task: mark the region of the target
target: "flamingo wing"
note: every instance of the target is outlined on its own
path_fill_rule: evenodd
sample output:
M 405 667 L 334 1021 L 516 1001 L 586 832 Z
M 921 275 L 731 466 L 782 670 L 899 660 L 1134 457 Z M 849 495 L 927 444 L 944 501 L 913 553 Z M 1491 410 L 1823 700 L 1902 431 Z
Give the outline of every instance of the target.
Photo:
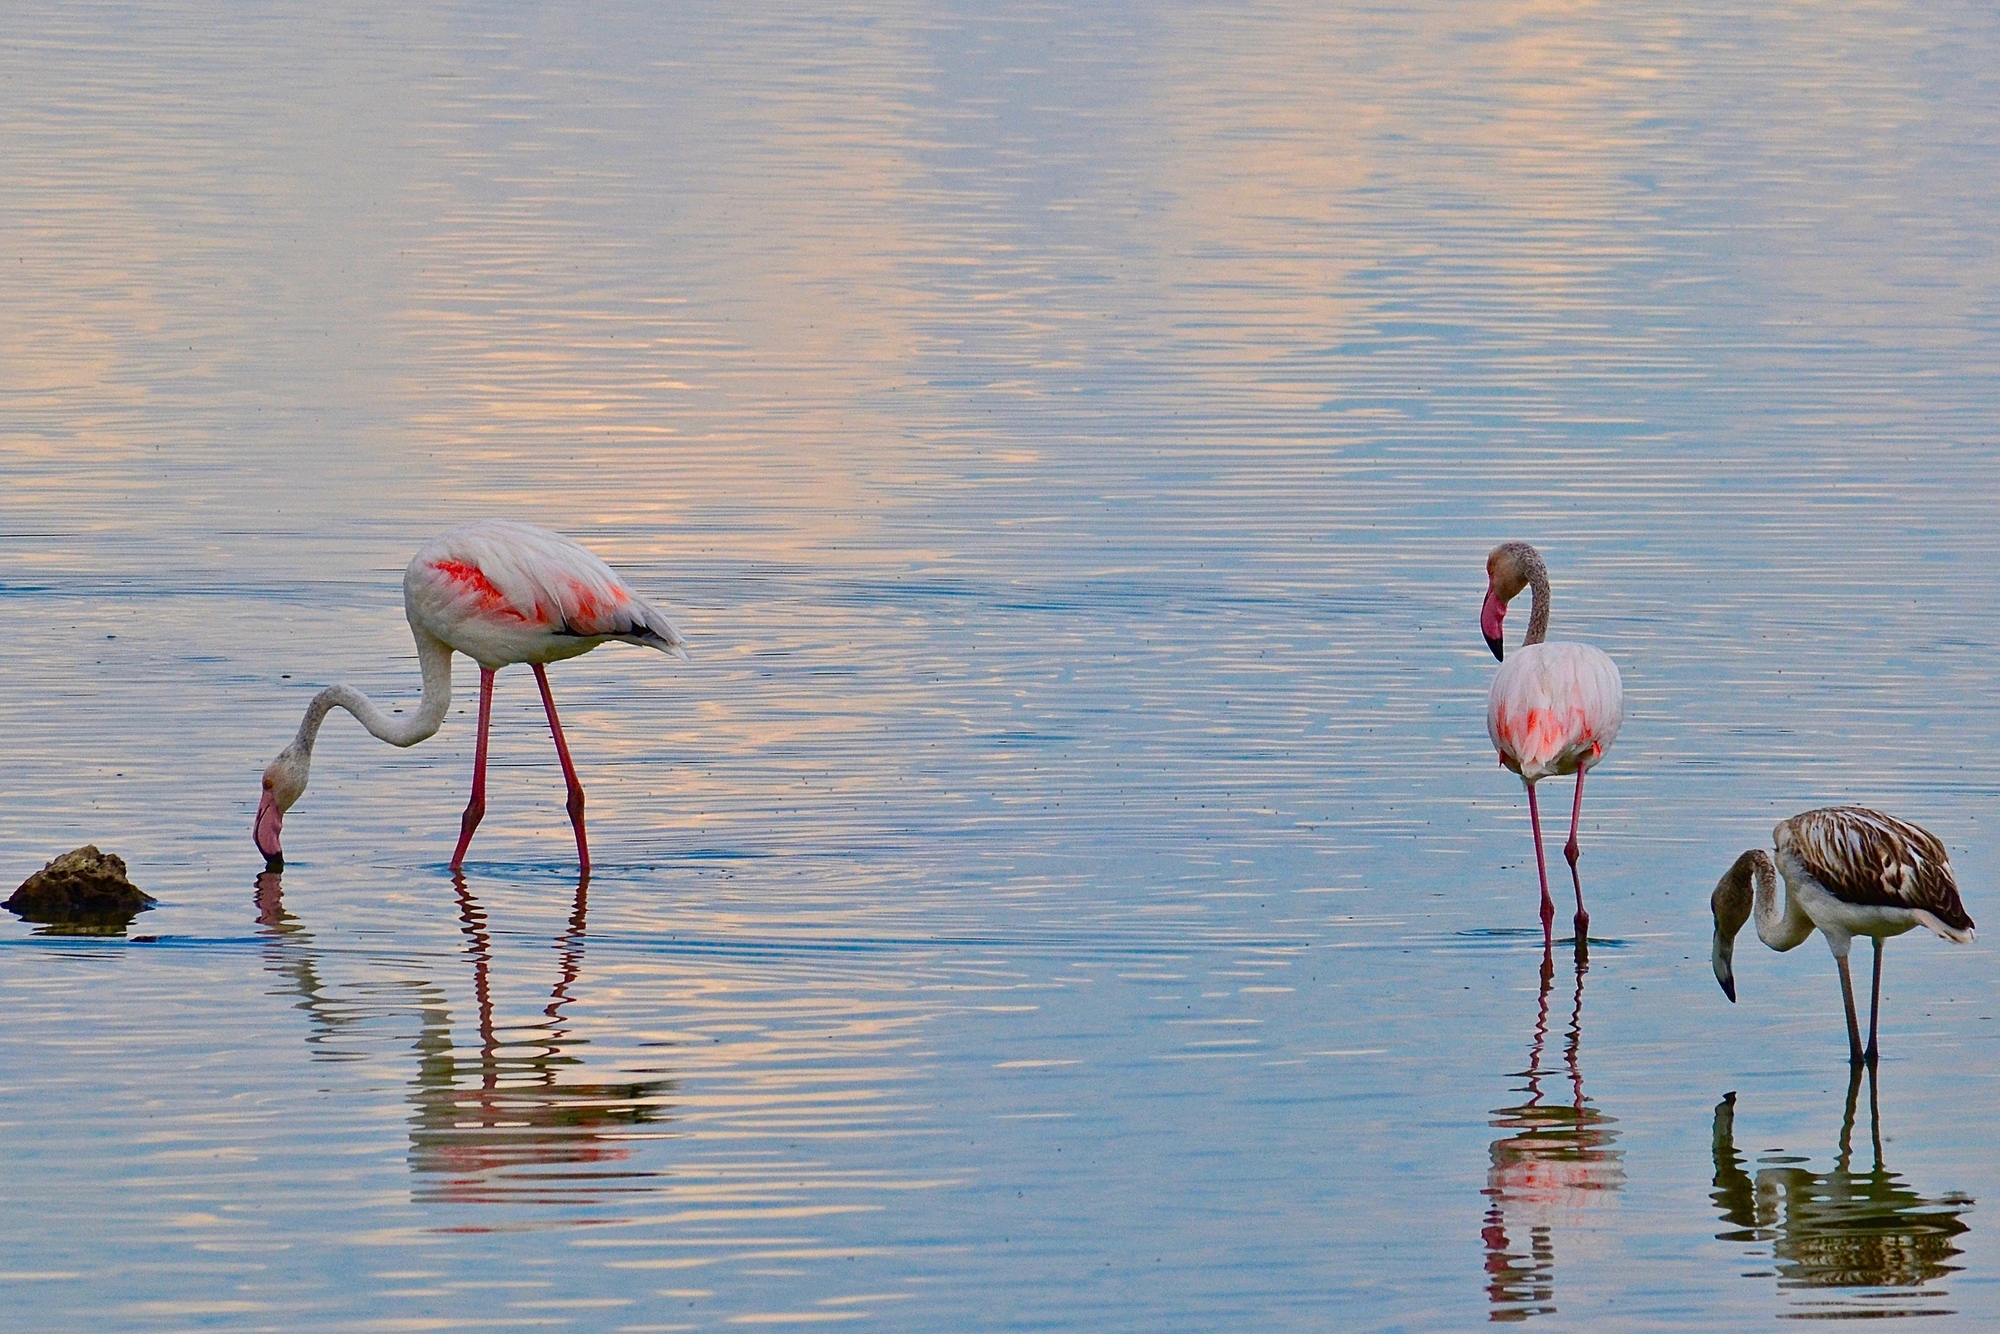
M 412 561 L 406 577 L 406 597 L 413 612 L 444 641 L 470 651 L 469 640 L 486 650 L 472 656 L 501 661 L 535 661 L 543 656 L 534 646 L 544 642 L 554 656 L 567 656 L 563 641 L 619 639 L 685 656 L 683 638 L 665 615 L 634 593 L 624 580 L 587 549 L 560 535 L 531 525 L 491 519 L 454 528 L 427 543 Z M 491 647 L 505 641 L 506 650 Z
M 1852 905 L 1902 908 L 1925 911 L 1956 931 L 1970 932 L 1974 926 L 1961 901 L 1945 847 L 1937 837 L 1918 826 L 1864 807 L 1835 807 L 1809 811 L 1777 824 L 1773 834 L 1778 850 L 1791 852 L 1832 895 Z
M 1594 766 L 1615 740 L 1622 725 L 1622 681 L 1613 661 L 1592 646 L 1570 643 L 1527 645 L 1499 669 L 1490 688 L 1487 721 L 1490 737 L 1503 763 L 1531 783 L 1550 774 L 1564 774 Z

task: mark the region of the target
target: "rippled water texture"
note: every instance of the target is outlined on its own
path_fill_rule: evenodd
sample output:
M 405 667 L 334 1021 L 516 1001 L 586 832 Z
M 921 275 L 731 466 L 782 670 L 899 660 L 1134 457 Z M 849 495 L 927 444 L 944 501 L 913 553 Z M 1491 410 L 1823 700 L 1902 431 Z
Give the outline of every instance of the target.
M 0 922 L 0 1292 L 27 1327 L 114 1330 L 693 1329 L 833 1321 L 900 1329 L 1734 1329 L 1857 1315 L 2000 1322 L 2000 1160 L 1992 1151 L 2000 1007 L 1990 948 L 1911 935 L 1887 947 L 1881 1072 L 1849 1087 L 1834 969 L 1819 941 L 1781 957 L 1744 938 L 1733 1008 L 1709 975 L 1707 893 L 1777 817 L 1831 802 L 1877 803 L 1940 834 L 1981 925 L 2000 917 L 2000 524 L 1999 19 L 1979 5 L 873 6 L 63 6 L 27 0 L 0 39 L 0 872 L 8 884 L 84 841 L 118 852 L 161 905 L 110 937 Z M 528 673 L 500 674 L 487 816 L 462 879 L 446 869 L 471 773 L 470 669 L 438 737 L 398 752 L 334 717 L 273 878 L 249 845 L 257 775 L 328 681 L 410 709 L 419 687 L 398 576 L 423 538 L 479 514 L 524 518 L 576 535 L 678 618 L 691 662 L 614 645 L 549 673 L 589 796 L 596 874 L 579 886 L 555 757 Z M 1483 555 L 1510 537 L 1538 542 L 1554 571 L 1556 635 L 1597 643 L 1622 667 L 1628 719 L 1583 808 L 1591 949 L 1542 948 L 1524 796 L 1484 736 Z

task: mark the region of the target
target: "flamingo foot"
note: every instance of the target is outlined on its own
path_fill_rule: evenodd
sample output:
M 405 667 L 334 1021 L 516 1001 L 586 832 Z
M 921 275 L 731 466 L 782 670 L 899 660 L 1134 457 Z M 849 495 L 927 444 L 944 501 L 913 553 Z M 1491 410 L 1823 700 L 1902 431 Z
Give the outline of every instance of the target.
M 483 818 L 484 810 L 483 797 L 476 797 L 463 814 L 461 824 L 461 834 L 448 867 L 455 873 L 461 870 L 465 855 L 477 827 Z
M 587 879 L 591 866 L 586 837 L 584 817 L 585 798 L 583 790 L 579 786 L 571 789 L 566 807 L 574 829 L 578 851 L 581 877 Z

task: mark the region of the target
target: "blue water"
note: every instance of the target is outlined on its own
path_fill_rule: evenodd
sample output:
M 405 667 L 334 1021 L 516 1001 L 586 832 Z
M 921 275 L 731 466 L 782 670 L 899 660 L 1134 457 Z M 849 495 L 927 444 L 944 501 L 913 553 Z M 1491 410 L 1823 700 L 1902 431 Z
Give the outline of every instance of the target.
M 1733 1007 L 1709 975 L 1707 894 L 1778 817 L 1835 801 L 1877 804 L 1939 833 L 1981 925 L 1997 912 L 2000 308 L 1999 23 L 1983 8 L 1066 7 L 263 10 L 167 3 L 16 9 L 0 49 L 0 869 L 12 882 L 84 841 L 118 852 L 161 905 L 109 938 L 0 921 L 0 1283 L 27 1327 L 120 1330 L 696 1329 L 830 1321 L 892 1329 L 1706 1329 L 1893 1314 L 1965 1329 L 2000 1320 L 1991 1140 L 2000 1004 L 1990 950 L 1912 934 L 1887 948 L 1880 1081 L 1850 1091 L 1834 969 L 1818 941 L 1780 957 L 1744 940 Z M 419 691 L 399 571 L 426 536 L 480 514 L 529 519 L 584 540 L 683 626 L 689 663 L 614 645 L 549 673 L 588 796 L 595 873 L 580 889 L 553 748 L 526 673 L 500 675 L 488 810 L 462 879 L 446 869 L 472 767 L 471 671 L 439 736 L 405 753 L 332 719 L 273 881 L 248 842 L 259 772 L 329 681 L 408 709 Z M 1500 539 L 1536 541 L 1552 567 L 1556 635 L 1602 646 L 1624 672 L 1628 718 L 1582 812 L 1589 957 L 1541 945 L 1525 798 L 1484 737 L 1483 556 Z

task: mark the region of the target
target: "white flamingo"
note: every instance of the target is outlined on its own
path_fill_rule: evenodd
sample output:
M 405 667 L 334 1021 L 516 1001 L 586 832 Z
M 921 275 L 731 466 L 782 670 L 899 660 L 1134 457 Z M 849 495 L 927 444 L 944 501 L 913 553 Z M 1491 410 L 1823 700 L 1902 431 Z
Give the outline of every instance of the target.
M 1526 784 L 1541 891 L 1541 919 L 1547 937 L 1554 917 L 1554 905 L 1549 892 L 1535 784 L 1547 775 L 1577 775 L 1569 838 L 1563 850 L 1572 874 L 1577 906 L 1575 925 L 1578 947 L 1585 945 L 1589 917 L 1584 907 L 1577 865 L 1580 854 L 1578 830 L 1585 772 L 1597 764 L 1615 740 L 1622 724 L 1622 681 L 1616 665 L 1601 650 L 1579 643 L 1545 643 L 1552 597 L 1545 565 L 1539 553 L 1527 543 L 1509 542 L 1492 549 L 1487 562 L 1489 584 L 1481 615 L 1482 632 L 1495 657 L 1504 663 L 1491 682 L 1486 723 L 1501 764 L 1519 775 Z M 1505 657 L 1502 633 L 1507 603 L 1525 587 L 1533 592 L 1530 622 L 1523 648 L 1511 660 Z
M 1837 962 L 1853 1063 L 1876 1062 L 1882 941 L 1922 925 L 1945 939 L 1967 944 L 1974 939 L 1974 924 L 1962 905 L 1945 847 L 1934 835 L 1915 825 L 1864 807 L 1833 807 L 1804 812 L 1774 826 L 1775 860 L 1759 848 L 1744 852 L 1721 879 L 1710 900 L 1714 918 L 1713 969 L 1726 996 L 1734 1003 L 1733 944 L 1737 933 L 1754 912 L 1758 938 L 1775 951 L 1789 951 L 1817 930 L 1824 935 Z M 1874 945 L 1869 1034 L 1865 1050 L 1860 1039 L 1848 958 L 1853 936 L 1870 936 Z M 1781 871 L 1787 890 L 1782 909 L 1777 900 L 1776 879 Z
M 373 735 L 398 747 L 412 746 L 436 733 L 450 705 L 452 651 L 464 653 L 480 666 L 480 704 L 472 789 L 450 867 L 458 869 L 485 808 L 485 779 L 494 674 L 502 666 L 524 662 L 533 665 L 569 793 L 567 807 L 574 828 L 581 870 L 587 875 L 590 865 L 584 823 L 584 795 L 570 756 L 545 674 L 545 664 L 574 657 L 615 639 L 686 657 L 683 638 L 662 613 L 637 596 L 605 563 L 574 541 L 536 526 L 488 519 L 454 528 L 421 547 L 405 570 L 404 601 L 422 672 L 422 697 L 415 714 L 402 721 L 391 717 L 351 686 L 335 685 L 318 692 L 306 711 L 295 738 L 264 771 L 254 841 L 271 869 L 282 868 L 281 820 L 306 789 L 315 739 L 329 710 L 344 707 Z

